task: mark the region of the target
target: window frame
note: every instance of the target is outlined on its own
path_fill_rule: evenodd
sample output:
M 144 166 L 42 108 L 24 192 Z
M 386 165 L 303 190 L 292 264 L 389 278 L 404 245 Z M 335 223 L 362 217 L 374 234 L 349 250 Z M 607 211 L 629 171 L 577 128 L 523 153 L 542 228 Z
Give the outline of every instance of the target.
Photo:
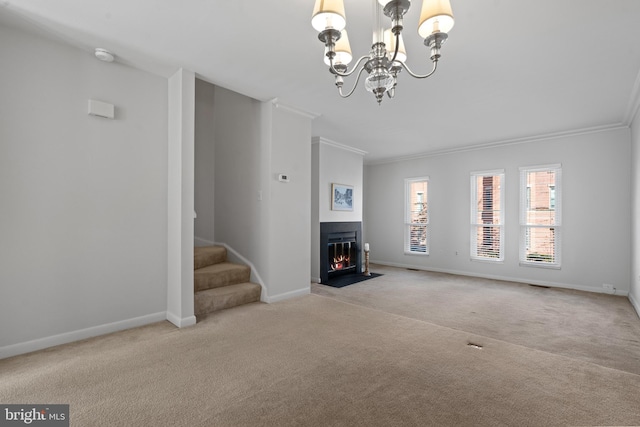
M 479 171 L 473 171 L 470 175 L 470 260 L 477 261 L 495 263 L 503 263 L 505 256 L 505 169 L 496 169 L 495 170 Z M 477 222 L 479 212 L 477 208 L 478 202 L 477 191 L 478 179 L 489 176 L 500 176 L 499 201 L 500 222 L 496 224 L 493 223 L 488 226 L 494 227 L 499 229 L 499 255 L 495 258 L 478 255 L 477 249 L 478 245 L 477 233 L 478 227 L 487 227 L 487 224 L 481 224 Z
M 554 164 L 520 167 L 520 190 L 519 223 L 520 230 L 519 249 L 519 266 L 535 267 L 553 269 L 561 269 L 561 248 L 562 212 L 561 208 L 562 202 L 562 164 Z M 546 185 L 549 189 L 553 188 L 554 192 L 554 207 L 551 206 L 551 192 L 549 195 L 549 210 L 554 212 L 554 222 L 550 224 L 527 224 L 527 212 L 532 208 L 526 204 L 530 202 L 530 197 L 527 197 L 527 174 L 533 172 L 548 172 L 550 171 L 554 172 L 554 182 Z M 526 260 L 528 247 L 528 242 L 530 245 L 530 230 L 536 228 L 548 228 L 553 231 L 553 262 L 549 262 L 538 260 Z
M 404 183 L 405 188 L 404 205 L 404 254 L 409 255 L 413 255 L 428 256 L 430 251 L 430 222 L 429 205 L 430 193 L 429 189 L 430 185 L 428 176 L 422 176 L 424 177 L 405 178 Z M 427 206 L 427 217 L 425 223 L 411 223 L 411 184 L 418 182 L 426 182 L 426 196 L 424 202 Z M 425 252 L 411 250 L 411 226 L 425 226 Z

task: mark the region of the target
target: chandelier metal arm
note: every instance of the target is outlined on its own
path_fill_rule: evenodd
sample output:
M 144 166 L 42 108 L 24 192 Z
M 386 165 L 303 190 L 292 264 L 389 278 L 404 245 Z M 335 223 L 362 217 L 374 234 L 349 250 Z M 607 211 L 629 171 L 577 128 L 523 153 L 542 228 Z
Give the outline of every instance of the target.
M 356 77 L 356 80 L 353 87 L 349 93 L 345 95 L 343 94 L 342 90 L 342 86 L 338 86 L 339 95 L 343 98 L 346 98 L 352 95 L 357 87 L 361 76 L 363 72 L 365 69 L 363 66 L 359 71 Z M 355 67 L 353 71 L 351 72 L 355 71 Z
M 399 39 L 400 37 L 400 32 L 399 32 L 394 36 L 396 37 L 394 53 L 393 57 L 390 62 L 392 63 L 395 61 L 398 54 L 400 41 Z
M 347 77 L 353 74 L 358 68 L 363 60 L 369 59 L 368 55 L 359 58 L 355 65 L 352 69 L 351 71 L 343 72 L 341 72 L 334 67 L 333 58 L 330 58 L 330 72 L 333 74 L 343 77 Z
M 433 66 L 432 71 L 425 75 L 419 75 L 412 72 L 404 62 L 400 62 L 400 63 L 405 70 L 413 77 L 418 79 L 422 79 L 427 78 L 434 74 L 436 72 L 438 60 L 434 60 L 433 62 Z

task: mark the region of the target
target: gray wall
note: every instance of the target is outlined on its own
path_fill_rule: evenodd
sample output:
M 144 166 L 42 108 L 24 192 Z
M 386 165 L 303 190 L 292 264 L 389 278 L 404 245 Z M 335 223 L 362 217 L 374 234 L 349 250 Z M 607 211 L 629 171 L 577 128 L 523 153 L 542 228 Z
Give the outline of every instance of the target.
M 631 286 L 629 298 L 640 316 L 640 111 L 639 109 L 631 126 L 632 156 L 632 191 L 631 195 L 632 205 L 632 257 Z
M 629 292 L 631 264 L 630 247 L 631 204 L 629 195 L 631 191 L 630 132 L 628 128 L 616 130 L 422 158 L 383 164 L 365 166 L 365 234 L 371 243 L 371 261 L 394 265 L 598 291 L 603 291 L 602 283 L 612 283 L 622 294 Z M 518 266 L 518 248 L 519 166 L 562 163 L 563 218 L 562 233 L 562 268 L 558 270 Z M 471 171 L 501 169 L 506 171 L 505 238 L 505 261 L 501 265 L 472 261 L 469 256 L 470 192 L 469 177 Z M 431 239 L 430 256 L 404 255 L 403 250 L 404 178 L 429 176 Z
M 266 301 L 274 301 L 309 292 L 310 199 L 311 175 L 310 169 L 311 159 L 310 139 L 311 119 L 286 109 L 278 108 L 270 102 L 261 102 L 216 86 L 214 93 L 214 138 L 215 144 L 214 165 L 215 198 L 214 205 L 214 241 L 227 244 L 252 263 L 267 288 Z M 290 176 L 290 183 L 282 183 L 277 180 L 280 172 Z
M 258 198 L 261 177 L 260 172 L 260 102 L 232 91 L 216 86 L 214 92 L 214 139 L 215 143 L 214 178 L 214 190 L 215 198 L 214 207 L 215 241 L 228 244 L 249 260 L 255 260 L 258 250 L 256 243 L 261 235 L 260 222 L 260 204 Z M 204 213 L 199 213 L 200 219 L 204 220 Z
M 363 215 L 363 155 L 349 149 L 325 143 L 319 138 L 319 155 L 318 159 L 319 167 L 318 197 L 319 207 L 319 222 L 339 222 L 362 221 Z M 332 183 L 344 184 L 353 186 L 353 194 L 354 200 L 353 211 L 337 211 L 331 210 L 331 197 Z
M 77 339 L 83 335 L 72 335 L 81 329 L 91 335 L 164 318 L 166 310 L 167 260 L 167 80 L 117 63 L 102 63 L 86 52 L 19 30 L 0 25 L 0 50 L 2 57 L 0 82 L 0 348 L 59 335 Z M 116 120 L 109 120 L 86 115 L 88 98 L 116 104 Z
M 270 271 L 268 276 L 270 299 L 279 299 L 309 291 L 311 210 L 311 147 L 309 143 L 311 136 L 311 122 L 309 118 L 282 108 L 278 108 L 269 103 L 272 113 L 270 169 L 268 180 L 265 186 L 270 188 L 268 201 L 270 206 L 269 235 L 269 259 Z M 290 182 L 286 183 L 277 181 L 280 173 L 288 174 Z
M 194 223 L 194 233 L 196 240 L 196 245 L 204 245 L 215 241 L 214 230 L 214 199 L 215 169 L 214 112 L 215 86 L 202 80 L 196 79 L 195 86 L 195 190 L 195 210 L 198 215 Z

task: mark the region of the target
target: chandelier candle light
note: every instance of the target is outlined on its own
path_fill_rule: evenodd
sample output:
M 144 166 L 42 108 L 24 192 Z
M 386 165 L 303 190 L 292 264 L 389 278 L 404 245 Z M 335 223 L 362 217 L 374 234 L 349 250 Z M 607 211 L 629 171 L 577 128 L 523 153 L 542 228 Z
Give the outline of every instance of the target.
M 352 69 L 348 71 L 348 64 L 353 60 L 346 29 L 346 18 L 343 0 L 316 0 L 312 18 L 312 25 L 319 33 L 318 37 L 325 45 L 325 56 L 324 61 L 329 67 L 330 72 L 335 75 L 335 83 L 342 98 L 350 97 L 356 87 L 364 70 L 369 74 L 365 81 L 365 88 L 375 96 L 379 105 L 382 101 L 385 92 L 390 98 L 394 97 L 398 74 L 403 68 L 414 78 L 423 79 L 431 76 L 436 70 L 442 44 L 447 40 L 449 32 L 455 23 L 449 0 L 423 0 L 418 29 L 418 34 L 424 39 L 424 43 L 430 50 L 430 58 L 433 64 L 431 71 L 425 75 L 419 75 L 412 72 L 405 63 L 407 56 L 402 37 L 403 19 L 411 4 L 411 0 L 372 0 L 374 15 L 372 48 L 369 54 L 361 57 Z M 350 92 L 343 94 L 344 77 L 348 77 L 357 71 L 356 81 Z M 382 24 L 381 12 L 391 19 L 391 27 L 385 31 Z

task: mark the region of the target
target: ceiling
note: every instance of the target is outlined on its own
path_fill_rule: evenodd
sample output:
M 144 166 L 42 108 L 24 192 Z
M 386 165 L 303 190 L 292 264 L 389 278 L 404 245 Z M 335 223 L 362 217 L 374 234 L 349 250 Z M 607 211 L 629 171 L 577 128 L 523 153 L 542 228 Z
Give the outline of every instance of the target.
M 423 81 L 411 78 L 405 71 L 399 76 L 395 99 L 386 98 L 379 107 L 361 83 L 351 98 L 340 99 L 323 59 L 324 47 L 309 22 L 315 0 L 195 0 L 181 1 L 159 0 L 0 0 L 0 22 L 31 28 L 81 48 L 91 54 L 96 46 L 115 52 L 118 61 L 167 77 L 181 67 L 194 71 L 199 78 L 260 100 L 278 98 L 278 102 L 317 116 L 313 121 L 313 134 L 367 152 L 364 162 L 373 163 L 397 158 L 534 139 L 538 137 L 627 126 L 638 107 L 640 87 L 640 0 L 451 0 L 456 22 L 443 49 L 436 75 Z M 370 48 L 372 12 L 371 0 L 344 0 L 350 41 L 355 59 L 368 53 Z M 421 2 L 414 1 L 405 19 L 404 37 L 408 54 L 408 64 L 416 73 L 426 73 L 431 67 L 427 51 L 416 31 Z M 346 79 L 345 88 L 350 88 L 354 79 Z

